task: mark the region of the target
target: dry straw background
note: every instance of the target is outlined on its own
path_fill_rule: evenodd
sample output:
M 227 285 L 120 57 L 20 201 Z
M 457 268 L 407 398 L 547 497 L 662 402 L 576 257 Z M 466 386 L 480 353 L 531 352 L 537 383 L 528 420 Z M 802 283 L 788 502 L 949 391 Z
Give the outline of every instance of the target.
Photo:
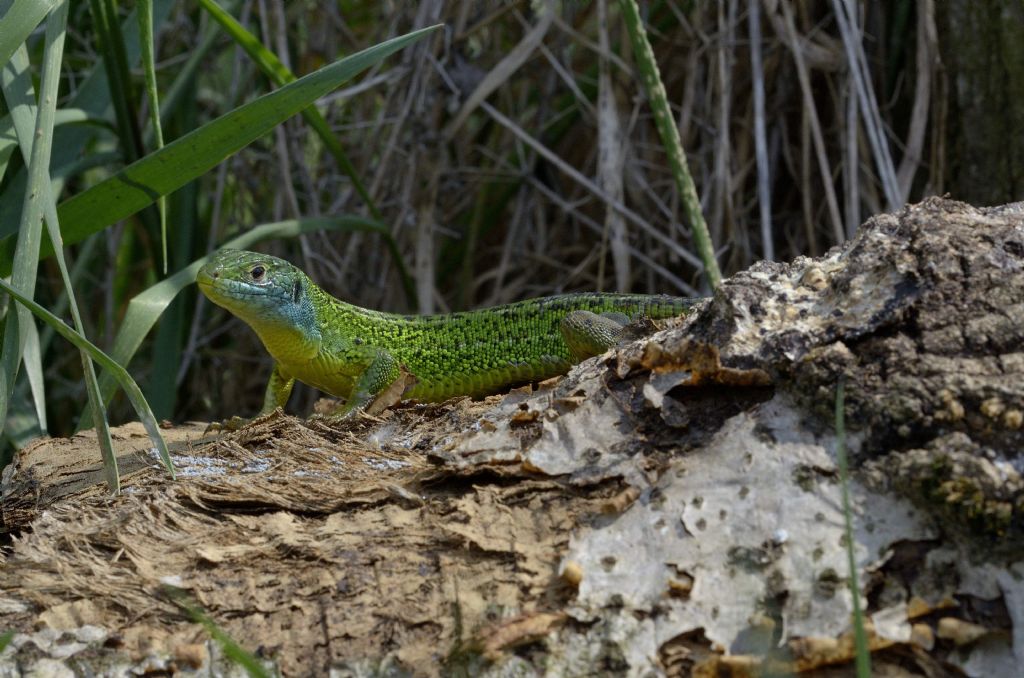
M 295 261 L 333 294 L 367 307 L 395 311 L 446 312 L 572 290 L 622 290 L 696 295 L 708 292 L 615 1 L 331 2 L 244 1 L 230 11 L 297 75 L 395 35 L 441 22 L 446 27 L 322 100 L 320 107 L 375 204 L 370 209 L 315 133 L 297 116 L 201 179 L 192 256 L 200 255 L 256 224 L 302 216 L 375 215 L 392 231 L 414 284 L 412 299 L 404 290 L 391 253 L 378 235 L 325 232 L 260 247 Z M 689 2 L 669 0 L 640 5 L 724 275 L 761 260 L 816 255 L 843 241 L 869 216 L 937 193 L 984 205 L 1024 198 L 1024 142 L 1017 132 L 1024 122 L 1024 8 L 1005 2 L 732 0 Z M 175 418 L 224 416 L 258 408 L 269 363 L 253 335 L 225 314 L 191 298 L 183 308 Z M 202 122 L 271 88 L 246 54 L 190 3 L 176 3 L 157 38 L 160 73 L 172 74 L 197 50 L 208 50 L 196 75 L 194 116 Z M 110 284 L 96 307 L 108 309 L 98 333 L 110 337 L 117 320 Z M 72 34 L 68 49 L 88 57 L 89 45 Z M 306 391 L 297 407 L 306 412 L 315 394 Z M 72 356 L 62 371 L 74 373 Z

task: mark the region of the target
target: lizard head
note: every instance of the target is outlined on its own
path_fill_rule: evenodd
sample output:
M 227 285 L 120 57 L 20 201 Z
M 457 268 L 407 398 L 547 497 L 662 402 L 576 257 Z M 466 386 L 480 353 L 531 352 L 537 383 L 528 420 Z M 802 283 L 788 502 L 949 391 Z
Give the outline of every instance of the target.
M 314 307 L 309 293 L 312 282 L 300 269 L 286 261 L 269 255 L 246 251 L 225 249 L 214 253 L 197 274 L 197 283 L 201 291 L 214 303 L 226 309 L 248 324 L 255 330 L 271 353 L 276 355 L 282 350 L 307 352 L 314 345 L 319 345 L 320 336 Z

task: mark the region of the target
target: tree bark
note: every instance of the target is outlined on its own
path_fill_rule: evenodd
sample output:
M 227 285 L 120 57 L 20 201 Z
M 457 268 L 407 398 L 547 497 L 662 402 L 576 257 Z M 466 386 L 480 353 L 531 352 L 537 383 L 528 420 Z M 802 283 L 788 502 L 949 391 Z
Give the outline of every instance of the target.
M 1024 3 L 1019 0 L 951 0 L 938 3 L 942 36 L 939 41 L 943 63 L 948 71 L 950 107 L 949 124 L 950 162 L 947 186 L 952 188 L 952 197 L 975 204 L 992 205 L 1024 199 L 1024 43 Z

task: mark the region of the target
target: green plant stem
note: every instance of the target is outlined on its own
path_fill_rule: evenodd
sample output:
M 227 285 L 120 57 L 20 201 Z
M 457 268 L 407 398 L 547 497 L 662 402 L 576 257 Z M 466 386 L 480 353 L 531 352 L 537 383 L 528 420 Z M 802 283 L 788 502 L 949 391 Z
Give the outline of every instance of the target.
M 141 422 L 152 440 L 161 460 L 173 479 L 175 475 L 168 449 L 160 431 L 159 426 L 150 408 L 136 382 L 130 376 L 127 371 L 97 347 L 43 307 L 0 279 L 0 290 L 9 294 L 23 306 L 54 328 L 56 332 L 79 348 L 87 351 L 92 359 L 99 363 L 118 383 L 124 391 L 138 414 Z
M 835 407 L 836 453 L 840 477 L 845 528 L 845 537 L 849 571 L 849 582 L 852 598 L 854 622 L 856 674 L 859 678 L 871 678 L 870 657 L 864 623 L 864 614 L 862 610 L 854 548 L 852 511 L 850 502 L 848 482 L 849 474 L 845 443 L 845 376 L 841 374 L 837 385 Z
M 49 162 L 48 149 L 34 143 L 37 121 L 27 105 L 17 113 L 33 117 L 32 123 L 24 120 L 26 129 L 18 137 L 29 173 L 22 199 L 19 227 L 12 260 L 11 285 L 30 299 L 34 296 L 38 269 L 38 258 L 42 237 L 42 223 L 45 198 L 42 190 L 31 190 L 43 187 L 43 173 Z M 19 306 L 8 313 L 0 353 L 0 430 L 6 425 L 8 410 L 22 362 L 24 349 L 32 320 L 30 313 Z M 15 95 L 14 87 L 30 89 L 27 49 L 22 44 L 4 66 L 3 85 L 5 101 Z M 33 156 L 47 150 L 46 156 L 33 164 Z
M 68 298 L 71 314 L 76 332 L 84 338 L 85 333 L 74 291 L 64 256 L 56 210 L 56 205 L 50 183 L 48 168 L 53 137 L 53 119 L 61 66 L 68 11 L 70 0 L 65 0 L 53 12 L 47 22 L 47 42 L 37 128 L 40 132 L 33 147 L 32 164 L 42 163 L 39 177 L 43 191 L 45 221 Z M 86 390 L 102 456 L 108 485 L 111 493 L 116 494 L 120 492 L 119 473 L 110 435 L 106 411 L 101 398 L 94 366 L 86 350 L 80 349 Z M 34 179 L 34 168 L 30 173 L 30 180 Z
M 199 0 L 200 4 L 246 52 L 268 78 L 279 88 L 295 81 L 296 77 L 280 60 L 275 54 L 266 48 L 244 27 L 213 0 Z M 372 217 L 379 222 L 383 217 L 338 140 L 323 116 L 314 104 L 302 110 L 301 114 L 317 134 L 344 174 L 349 177 L 354 189 L 365 203 Z M 415 286 L 403 259 L 397 255 L 397 249 L 394 254 L 406 297 L 412 306 L 416 303 Z
M 58 0 L 37 0 L 29 2 L 23 0 L 18 2 L 4 2 L 0 3 L 0 53 L 0 65 L 6 64 L 15 51 L 22 45 L 29 35 L 48 14 L 56 4 Z
M 159 100 L 155 69 L 153 18 L 153 0 L 139 0 L 137 7 L 141 50 L 147 93 L 150 104 L 150 118 L 155 140 L 155 149 L 163 148 L 164 144 L 161 122 Z M 160 226 L 163 274 L 167 275 L 168 265 L 167 242 L 167 205 L 166 196 L 162 195 L 157 202 Z
M 213 0 L 199 0 L 200 5 L 210 14 L 248 55 L 267 77 L 279 87 L 295 81 L 296 77 L 275 54 L 263 46 L 258 39 Z M 352 180 L 354 188 L 367 205 L 372 217 L 381 221 L 382 216 L 334 134 L 314 103 L 300 112 L 317 133 L 344 173 Z
M 88 236 L 132 215 L 151 204 L 161 195 L 166 195 L 207 171 L 309 104 L 365 69 L 440 27 L 431 26 L 384 42 L 340 60 L 242 106 L 171 142 L 106 179 L 63 202 L 58 208 L 65 244 L 75 244 Z M 0 276 L 10 271 L 14 258 L 12 237 L 0 240 Z M 45 258 L 53 252 L 44 242 L 39 256 Z
M 668 158 L 670 167 L 689 223 L 691 227 L 695 246 L 704 265 L 706 278 L 712 290 L 716 289 L 721 281 L 721 273 L 715 257 L 713 244 L 702 212 L 699 198 L 689 170 L 677 128 L 668 103 L 667 96 L 646 31 L 643 26 L 636 0 L 620 0 L 625 24 L 633 45 L 643 83 L 653 110 L 656 125 Z
M 192 600 L 184 589 L 164 584 L 163 589 L 166 596 L 176 605 L 186 613 L 190 620 L 201 625 L 207 632 L 221 647 L 226 657 L 240 666 L 253 678 L 271 678 L 271 674 L 264 666 L 256 656 L 246 650 L 225 632 Z

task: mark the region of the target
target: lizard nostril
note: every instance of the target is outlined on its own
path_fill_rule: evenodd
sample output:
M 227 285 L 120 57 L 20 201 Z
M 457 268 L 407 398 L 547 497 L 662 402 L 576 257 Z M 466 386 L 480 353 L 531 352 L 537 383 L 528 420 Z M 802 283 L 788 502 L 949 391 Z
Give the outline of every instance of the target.
M 214 271 L 212 274 L 212 278 L 216 279 L 219 277 L 219 273 L 218 271 Z

